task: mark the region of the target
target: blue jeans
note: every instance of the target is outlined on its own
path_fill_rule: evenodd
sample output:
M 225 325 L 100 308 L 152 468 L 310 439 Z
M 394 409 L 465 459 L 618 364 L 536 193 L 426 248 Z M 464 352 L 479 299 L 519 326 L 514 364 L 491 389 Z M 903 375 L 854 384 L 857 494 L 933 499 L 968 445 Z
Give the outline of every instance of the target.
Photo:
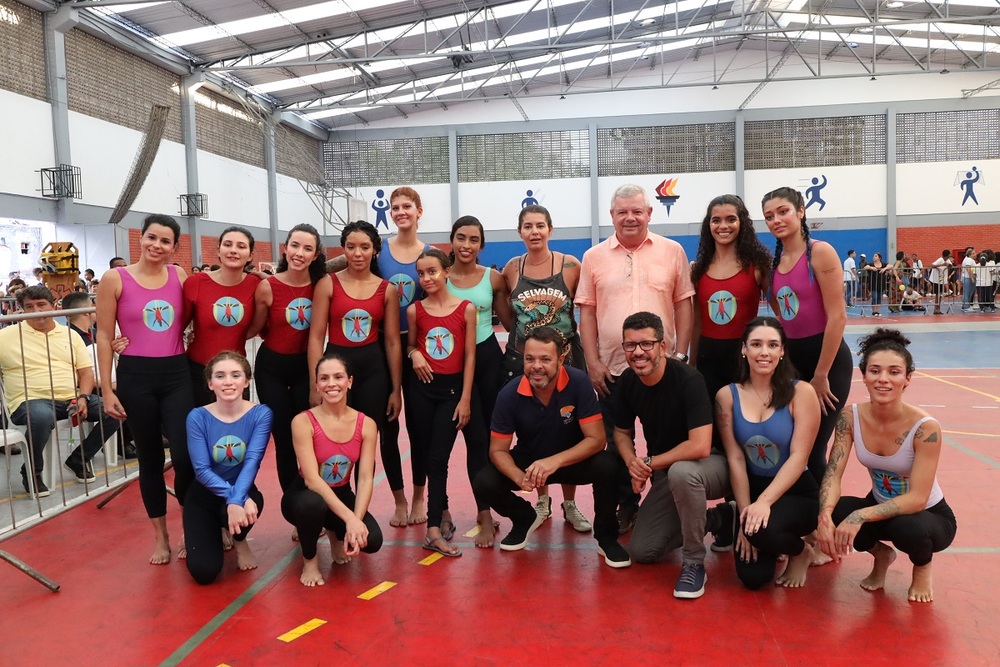
M 969 278 L 963 277 L 963 302 L 962 309 L 969 309 L 973 303 L 975 292 L 975 281 Z
M 69 418 L 69 401 L 53 401 L 49 399 L 32 399 L 19 404 L 11 416 L 12 422 L 19 425 L 28 425 L 27 438 L 31 451 L 35 474 L 41 474 L 43 467 L 43 452 L 57 421 Z M 72 451 L 69 458 L 79 461 L 82 454 L 84 460 L 89 461 L 101 449 L 104 442 L 120 428 L 120 422 L 104 413 L 101 399 L 95 395 L 91 395 L 87 403 L 87 416 L 86 421 L 101 425 L 94 427 L 81 444 Z

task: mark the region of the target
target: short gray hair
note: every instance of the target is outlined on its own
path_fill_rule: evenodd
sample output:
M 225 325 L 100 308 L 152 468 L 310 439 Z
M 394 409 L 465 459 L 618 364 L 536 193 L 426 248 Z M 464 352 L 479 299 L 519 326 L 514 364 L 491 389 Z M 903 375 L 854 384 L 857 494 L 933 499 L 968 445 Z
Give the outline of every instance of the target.
M 619 198 L 631 198 L 640 194 L 643 198 L 645 208 L 650 206 L 649 198 L 646 191 L 642 186 L 635 184 L 625 184 L 618 187 L 614 192 L 612 197 L 610 210 L 614 211 L 615 205 L 615 201 Z

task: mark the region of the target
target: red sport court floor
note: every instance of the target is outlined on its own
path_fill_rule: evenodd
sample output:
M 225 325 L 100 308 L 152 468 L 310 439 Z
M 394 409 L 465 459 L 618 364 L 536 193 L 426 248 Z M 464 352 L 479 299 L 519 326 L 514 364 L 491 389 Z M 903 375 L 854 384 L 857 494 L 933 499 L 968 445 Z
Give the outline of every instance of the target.
M 535 533 L 527 550 L 514 553 L 476 549 L 467 531 L 474 528 L 475 508 L 465 470 L 463 442 L 456 444 L 448 485 L 463 558 L 434 560 L 421 546 L 424 527 L 391 528 L 392 499 L 380 474 L 371 507 L 387 538 L 381 552 L 333 566 L 324 540 L 319 553 L 328 578 L 325 586 L 308 589 L 299 584 L 300 554 L 278 509 L 280 495 L 270 454 L 257 478 L 267 504 L 250 540 L 261 566 L 250 573 L 239 572 L 231 554 L 219 582 L 207 587 L 195 585 L 182 564 L 147 565 L 151 534 L 135 484 L 100 511 L 94 500 L 3 542 L 0 546 L 61 584 L 56 594 L 0 561 L 0 665 L 364 665 L 656 665 L 969 665 L 1000 665 L 1000 530 L 998 516 L 1000 401 L 998 321 L 959 318 L 851 319 L 849 344 L 875 324 L 906 323 L 918 368 L 907 397 L 939 418 L 945 434 L 938 477 L 960 524 L 954 544 L 934 559 L 935 602 L 922 605 L 906 601 L 911 566 L 903 556 L 891 567 L 884 591 L 868 593 L 857 586 L 872 564 L 867 553 L 811 570 L 805 589 L 746 591 L 737 582 L 730 553 L 708 553 L 708 589 L 699 600 L 676 600 L 671 593 L 680 568 L 676 552 L 659 564 L 612 570 L 598 556 L 592 535 L 575 533 L 561 518 L 559 487 L 552 488 L 554 516 Z M 865 493 L 867 478 L 852 459 L 845 491 Z M 172 501 L 168 521 L 174 542 L 181 536 L 180 513 Z M 582 486 L 577 495 L 583 512 L 592 514 L 591 489 Z M 856 376 L 850 402 L 867 398 Z

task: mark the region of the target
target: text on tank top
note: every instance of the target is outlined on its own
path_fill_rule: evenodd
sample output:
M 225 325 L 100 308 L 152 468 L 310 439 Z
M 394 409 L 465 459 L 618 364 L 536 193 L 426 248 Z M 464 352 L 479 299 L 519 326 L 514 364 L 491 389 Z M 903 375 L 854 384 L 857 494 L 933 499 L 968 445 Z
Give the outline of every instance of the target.
M 821 289 L 817 278 L 811 274 L 807 254 L 804 251 L 791 270 L 784 274 L 779 271 L 774 271 L 772 289 L 778 304 L 778 316 L 782 321 L 787 337 L 793 339 L 800 339 L 823 333 L 827 323 L 827 317 Z
M 756 281 L 753 264 L 726 279 L 714 279 L 706 273 L 699 278 L 697 289 L 702 326 L 701 335 L 707 338 L 723 340 L 740 339 L 746 325 L 758 315 L 761 291 Z
M 476 309 L 476 344 L 482 343 L 494 334 L 492 321 L 493 303 L 493 289 L 491 281 L 491 271 L 488 267 L 484 272 L 482 279 L 475 286 L 468 288 L 460 288 L 454 285 L 449 277 L 447 287 L 450 293 L 459 298 L 470 301 Z
M 884 456 L 872 453 L 864 445 L 858 409 L 858 404 L 853 404 L 855 452 L 859 462 L 868 469 L 872 482 L 872 493 L 877 502 L 883 503 L 909 491 L 910 487 L 909 482 L 915 455 L 913 440 L 920 425 L 934 418 L 928 416 L 920 419 L 911 427 L 898 450 L 890 456 Z M 944 497 L 935 474 L 930 494 L 924 508 L 935 506 Z
M 575 335 L 576 329 L 573 308 L 573 295 L 569 289 L 561 272 L 554 273 L 554 252 L 551 276 L 544 278 L 528 278 L 523 275 L 526 254 L 521 257 L 518 280 L 511 295 L 514 323 L 508 343 L 518 354 L 522 354 L 527 334 L 536 327 L 549 326 L 558 330 L 569 340 Z M 565 255 L 562 263 L 565 265 Z
M 364 414 L 358 412 L 354 433 L 348 442 L 337 442 L 328 437 L 317 419 L 311 410 L 306 410 L 313 428 L 313 444 L 320 475 L 325 482 L 332 488 L 343 486 L 349 483 L 351 471 L 360 457 L 363 436 Z
M 469 301 L 463 300 L 452 312 L 444 316 L 434 316 L 429 314 L 421 301 L 416 301 L 416 339 L 417 347 L 423 354 L 435 374 L 450 375 L 461 373 L 464 368 L 465 340 L 466 326 L 464 313 Z
M 760 422 L 750 422 L 743 415 L 737 384 L 728 385 L 733 397 L 733 428 L 735 439 L 744 452 L 748 473 L 760 477 L 774 477 L 789 458 L 794 425 L 789 405 L 776 410 L 766 419 Z
M 207 364 L 219 351 L 230 350 L 246 356 L 246 334 L 253 320 L 255 309 L 255 291 L 260 279 L 253 274 L 245 274 L 243 280 L 237 285 L 222 285 L 213 280 L 206 271 L 188 277 L 183 288 L 185 300 L 191 310 L 194 330 L 194 340 L 187 350 L 188 358 L 200 364 Z
M 333 288 L 329 313 L 328 336 L 329 342 L 337 346 L 350 347 L 361 347 L 377 342 L 385 314 L 385 296 L 389 281 L 383 279 L 372 295 L 363 299 L 357 299 L 347 294 L 337 276 L 332 274 Z
M 117 306 L 117 320 L 122 336 L 129 339 L 129 345 L 121 354 L 125 356 L 148 357 L 168 357 L 184 354 L 183 331 L 179 322 L 183 315 L 183 290 L 175 266 L 167 265 L 167 282 L 161 287 L 154 289 L 144 287 L 123 267 L 117 267 L 122 283 L 122 287 Z
M 272 303 L 269 310 L 264 343 L 270 350 L 282 354 L 300 354 L 307 352 L 309 330 L 311 321 L 314 284 L 296 287 L 288 285 L 274 276 L 269 276 L 268 280 L 272 291 Z
M 405 333 L 408 329 L 408 323 L 406 317 L 406 310 L 409 305 L 425 296 L 419 285 L 416 268 L 416 260 L 409 263 L 401 263 L 392 256 L 388 241 L 386 241 L 383 251 L 378 255 L 377 262 L 382 277 L 392 283 L 396 288 L 400 304 L 400 331 Z M 427 251 L 431 246 L 425 244 L 423 252 Z

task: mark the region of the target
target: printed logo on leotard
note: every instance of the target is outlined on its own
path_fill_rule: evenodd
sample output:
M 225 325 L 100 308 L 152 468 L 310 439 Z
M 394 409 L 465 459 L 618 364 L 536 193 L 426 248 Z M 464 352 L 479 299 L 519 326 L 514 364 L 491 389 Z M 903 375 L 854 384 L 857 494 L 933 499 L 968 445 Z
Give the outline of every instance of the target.
M 871 469 L 871 475 L 875 494 L 887 498 L 893 498 L 907 492 L 909 488 L 908 479 L 894 472 L 878 469 Z
M 346 313 L 342 319 L 342 334 L 349 340 L 353 342 L 361 342 L 368 338 L 370 334 L 372 326 L 372 318 L 370 314 L 363 309 L 352 309 Z
M 764 470 L 769 470 L 778 465 L 780 458 L 780 452 L 778 446 L 764 436 L 760 435 L 751 437 L 744 445 L 746 459 L 754 466 Z
M 214 463 L 228 467 L 233 467 L 241 464 L 244 460 L 246 453 L 246 443 L 242 441 L 238 436 L 228 435 L 219 439 L 212 447 L 212 458 Z
M 733 294 L 727 290 L 720 290 L 711 295 L 708 301 L 708 310 L 710 319 L 717 325 L 726 325 L 734 319 L 737 309 L 737 301 Z
M 213 305 L 213 314 L 217 323 L 223 326 L 234 326 L 242 321 L 245 313 L 245 309 L 242 303 L 233 297 L 223 296 L 216 301 Z
M 454 348 L 454 335 L 447 329 L 443 327 L 435 327 L 428 332 L 425 341 L 425 348 L 428 355 L 434 359 L 441 360 L 448 358 L 451 354 Z
M 312 303 L 310 299 L 306 298 L 296 298 L 289 303 L 285 310 L 286 322 L 294 329 L 300 331 L 309 330 L 311 319 L 311 309 Z
M 175 312 L 173 306 L 166 301 L 160 300 L 151 300 L 143 307 L 143 321 L 147 328 L 153 331 L 160 332 L 168 330 L 173 324 L 175 317 Z
M 409 305 L 413 300 L 415 294 L 416 286 L 412 277 L 404 273 L 398 273 L 391 276 L 388 280 L 395 286 L 399 296 L 400 305 L 404 307 Z
M 347 457 L 342 454 L 335 454 L 329 458 L 320 465 L 320 475 L 328 484 L 334 486 L 340 484 L 343 480 L 347 478 L 352 466 L 351 462 Z
M 780 318 L 784 320 L 791 320 L 795 318 L 799 311 L 799 299 L 797 295 L 790 286 L 785 286 L 778 290 L 776 296 L 778 304 Z

